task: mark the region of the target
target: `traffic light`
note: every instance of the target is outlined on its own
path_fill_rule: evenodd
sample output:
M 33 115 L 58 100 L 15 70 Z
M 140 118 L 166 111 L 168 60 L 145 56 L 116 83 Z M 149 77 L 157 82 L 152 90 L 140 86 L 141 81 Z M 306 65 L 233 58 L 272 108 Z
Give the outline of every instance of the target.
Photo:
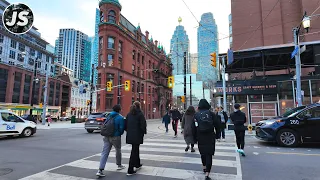
M 212 57 L 211 60 L 211 66 L 216 67 L 217 65 L 216 60 L 217 62 L 216 52 L 214 52 L 209 55 Z
M 128 81 L 125 81 L 125 91 L 130 91 L 130 80 L 126 80 Z
M 181 102 L 184 103 L 185 103 L 185 96 L 181 96 Z
M 112 81 L 108 81 L 107 84 L 107 90 L 108 92 L 112 91 Z
M 41 103 L 39 103 L 39 107 L 42 108 L 43 108 L 43 104 Z
M 168 79 L 168 86 L 169 88 L 173 88 L 174 82 L 174 77 L 173 76 L 169 76 Z

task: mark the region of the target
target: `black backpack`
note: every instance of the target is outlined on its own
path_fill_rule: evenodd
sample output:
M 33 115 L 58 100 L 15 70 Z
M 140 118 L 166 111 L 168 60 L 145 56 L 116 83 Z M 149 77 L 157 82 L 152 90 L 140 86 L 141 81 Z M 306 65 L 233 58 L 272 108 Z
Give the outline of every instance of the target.
M 103 125 L 102 125 L 100 134 L 103 136 L 108 137 L 113 137 L 114 135 L 115 130 L 114 125 L 115 127 L 114 123 L 114 119 L 118 116 L 117 115 L 113 117 L 110 117 L 107 121 L 106 119 L 106 123 L 105 121 Z
M 197 121 L 198 121 L 198 128 L 197 128 L 199 132 L 204 133 L 213 132 L 213 124 L 212 113 L 208 110 L 206 111 L 200 112 L 200 116 L 199 114 Z

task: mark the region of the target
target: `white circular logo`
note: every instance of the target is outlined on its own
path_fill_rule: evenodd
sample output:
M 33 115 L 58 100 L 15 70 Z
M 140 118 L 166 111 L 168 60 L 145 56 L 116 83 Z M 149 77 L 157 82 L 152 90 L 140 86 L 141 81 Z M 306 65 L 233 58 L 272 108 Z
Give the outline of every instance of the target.
M 34 16 L 32 10 L 26 5 L 22 3 L 15 3 L 17 4 L 12 4 L 7 7 L 4 11 L 3 13 L 2 20 L 4 27 L 10 32 L 14 34 L 23 34 L 27 32 L 32 28 L 34 20 Z

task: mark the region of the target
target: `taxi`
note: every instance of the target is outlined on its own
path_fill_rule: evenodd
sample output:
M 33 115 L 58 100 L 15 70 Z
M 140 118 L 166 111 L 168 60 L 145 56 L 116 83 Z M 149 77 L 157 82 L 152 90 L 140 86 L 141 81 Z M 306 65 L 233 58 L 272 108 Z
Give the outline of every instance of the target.
M 0 108 L 0 137 L 3 136 L 8 136 L 19 135 L 23 137 L 29 137 L 35 134 L 36 132 L 36 125 L 34 122 L 22 119 L 22 118 L 16 115 L 12 112 L 7 110 L 1 110 Z
M 256 137 L 261 140 L 266 141 L 270 141 L 277 142 L 279 145 L 287 147 L 293 147 L 303 143 L 315 142 L 320 143 L 320 103 L 316 103 L 306 106 L 302 106 L 294 109 L 288 113 L 285 113 L 286 115 L 261 121 L 256 124 Z

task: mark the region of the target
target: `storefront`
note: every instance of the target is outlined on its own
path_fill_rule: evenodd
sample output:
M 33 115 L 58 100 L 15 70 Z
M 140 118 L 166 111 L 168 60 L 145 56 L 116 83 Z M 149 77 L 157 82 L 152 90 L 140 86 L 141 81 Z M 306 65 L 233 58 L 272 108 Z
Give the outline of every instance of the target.
M 3 108 L 1 109 L 6 109 L 11 111 L 19 116 L 21 116 L 25 114 L 28 114 L 31 107 L 31 106 L 23 104 L 17 104 L 3 103 L 5 104 L 0 104 L 0 109 Z

